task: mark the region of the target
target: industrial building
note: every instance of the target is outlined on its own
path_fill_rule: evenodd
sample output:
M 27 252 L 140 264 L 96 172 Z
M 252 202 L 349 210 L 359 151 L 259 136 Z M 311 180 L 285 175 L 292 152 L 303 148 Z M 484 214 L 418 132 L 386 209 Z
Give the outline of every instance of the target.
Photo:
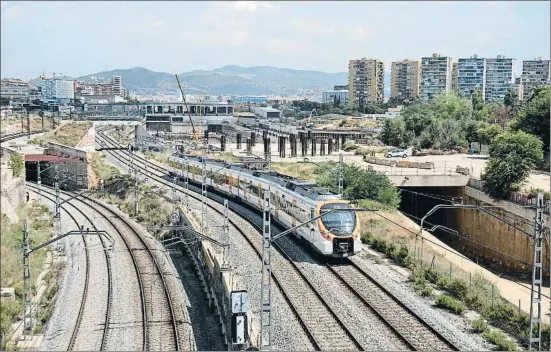
M 333 103 L 338 101 L 341 106 L 348 105 L 349 101 L 349 91 L 347 90 L 329 90 L 322 93 L 322 103 L 328 103 L 333 104 Z
M 359 60 L 349 60 L 349 105 L 362 105 L 370 102 L 374 103 L 377 102 L 382 103 L 384 99 L 384 66 L 383 61 L 363 58 Z
M 281 111 L 277 109 L 275 109 L 271 107 L 251 107 L 251 111 L 254 112 L 257 117 L 264 119 L 279 119 L 281 116 Z
M 232 98 L 232 102 L 236 104 L 239 103 L 267 103 L 269 99 L 265 96 L 254 96 L 248 95 L 250 96 L 240 96 L 234 97 Z
M 390 98 L 397 98 L 405 100 L 412 100 L 419 96 L 420 78 L 420 61 L 411 61 L 407 60 L 396 62 L 392 62 L 391 67 L 391 91 Z
M 220 125 L 223 123 L 228 123 L 233 121 L 233 105 L 223 102 L 212 102 L 194 103 L 188 104 L 189 113 L 184 103 L 139 103 L 140 112 L 145 116 L 146 122 L 146 131 L 158 131 L 178 133 L 187 133 L 191 132 L 191 125 L 189 121 L 189 115 L 195 125 Z
M 435 53 L 430 57 L 423 57 L 421 61 L 421 73 L 420 96 L 421 100 L 425 101 L 432 101 L 438 94 L 449 94 L 451 90 L 451 84 L 452 64 L 451 59 L 452 58 Z
M 480 90 L 482 94 L 482 99 L 485 100 L 486 74 L 486 58 L 478 58 L 476 54 L 468 58 L 462 58 L 458 59 L 457 68 L 457 87 L 460 93 L 465 97 L 471 99 L 472 95 L 475 91 Z

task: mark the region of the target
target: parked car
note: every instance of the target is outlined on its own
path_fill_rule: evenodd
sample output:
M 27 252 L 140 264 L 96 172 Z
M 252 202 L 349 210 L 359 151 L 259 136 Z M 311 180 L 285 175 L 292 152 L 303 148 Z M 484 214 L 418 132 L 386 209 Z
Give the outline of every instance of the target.
M 396 157 L 401 157 L 405 158 L 412 155 L 410 154 L 412 153 L 411 149 L 396 149 L 387 153 L 386 156 L 387 158 Z

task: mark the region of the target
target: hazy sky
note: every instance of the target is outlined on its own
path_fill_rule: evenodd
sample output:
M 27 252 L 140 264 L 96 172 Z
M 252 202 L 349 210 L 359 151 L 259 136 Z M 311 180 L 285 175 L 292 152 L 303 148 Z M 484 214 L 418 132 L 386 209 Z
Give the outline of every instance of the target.
M 230 64 L 245 66 L 267 65 L 299 69 L 308 69 L 335 72 L 347 71 L 348 59 L 368 57 L 384 60 L 387 72 L 391 62 L 407 58 L 418 59 L 436 52 L 453 58 L 468 57 L 475 53 L 484 58 L 502 54 L 520 61 L 540 56 L 550 58 L 550 1 L 534 2 L 523 1 L 491 2 L 369 2 L 365 1 L 349 2 L 258 2 L 252 1 L 220 2 L 115 2 L 48 1 L 42 2 L 1 1 L 1 77 L 35 78 L 43 71 L 79 76 L 106 70 L 139 66 L 171 73 L 202 69 L 208 70 Z

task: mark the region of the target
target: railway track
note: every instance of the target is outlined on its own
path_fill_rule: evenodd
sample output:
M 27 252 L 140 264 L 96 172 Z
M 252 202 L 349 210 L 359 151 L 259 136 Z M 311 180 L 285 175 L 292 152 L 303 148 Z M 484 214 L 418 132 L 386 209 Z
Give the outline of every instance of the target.
M 330 306 L 311 282 L 289 257 L 282 251 L 281 257 L 277 258 L 272 257 L 272 260 L 279 260 L 277 274 L 273 273 L 272 278 L 297 318 L 313 347 L 317 350 L 367 350 Z M 257 237 L 244 231 L 230 219 L 230 222 L 254 250 L 260 261 L 261 257 L 261 247 L 258 241 L 259 237 L 257 232 Z M 125 159 L 117 158 L 126 165 L 129 164 L 127 151 L 114 151 L 120 154 L 124 154 Z M 292 285 L 281 281 L 279 277 L 285 277 L 286 282 L 292 278 L 298 279 L 299 283 Z M 150 174 L 156 181 L 168 185 L 172 184 L 156 175 Z M 153 169 L 166 175 L 167 170 L 154 166 L 148 167 L 149 170 Z M 134 164 L 149 162 L 138 157 L 134 156 Z M 211 209 L 223 216 L 222 211 L 210 205 Z M 200 196 L 188 195 L 200 202 Z M 114 146 L 116 142 L 110 140 L 110 146 Z M 257 229 L 259 227 L 253 224 Z
M 400 300 L 356 265 L 352 260 L 348 260 L 347 265 L 343 266 L 337 266 L 326 263 L 320 265 L 326 265 L 335 278 L 361 301 L 364 306 L 375 314 L 394 333 L 407 349 L 414 350 L 451 350 L 456 351 L 460 349 L 410 309 Z M 306 284 L 314 290 L 314 286 L 308 281 L 308 277 L 301 271 L 296 262 L 290 259 L 281 246 L 276 243 L 274 245 L 291 266 L 296 273 L 301 276 Z M 138 155 L 133 155 L 135 165 L 148 163 L 147 170 L 154 170 L 166 175 L 169 170 L 149 162 Z M 320 336 L 307 320 L 301 324 L 307 329 L 312 343 L 317 349 L 321 346 L 314 336 Z M 102 132 L 98 134 L 112 145 L 117 144 Z M 255 249 L 260 256 L 259 248 L 255 247 L 254 243 L 247 235 L 243 234 L 247 240 Z M 359 341 L 352 337 L 356 349 L 364 349 Z M 167 180 L 155 175 L 159 183 L 170 184 Z M 246 218 L 255 228 L 260 229 L 259 223 Z M 128 152 L 120 152 L 128 158 Z M 349 337 L 353 335 L 349 331 L 345 333 Z M 316 291 L 319 299 L 323 301 L 320 294 Z M 314 307 L 314 304 L 306 304 L 307 307 Z M 213 198 L 211 191 L 208 195 Z M 191 196 L 197 200 L 201 198 Z M 335 317 L 334 312 L 329 314 Z M 328 306 L 325 302 L 321 304 Z M 194 187 L 190 187 L 193 192 Z M 150 173 L 149 177 L 154 176 Z M 122 163 L 126 163 L 127 159 Z
M 413 311 L 391 292 L 374 279 L 359 266 L 355 263 L 353 259 L 349 258 L 344 265 L 337 265 L 326 263 L 326 266 L 351 290 L 357 293 L 367 305 L 371 307 L 398 334 L 404 339 L 413 350 L 457 351 L 461 350 L 455 344 L 445 337 Z
M 82 239 L 84 244 L 86 263 L 84 288 L 81 302 L 75 325 L 75 327 L 72 332 L 67 349 L 69 351 L 74 350 L 75 344 L 77 340 L 83 319 L 89 296 L 90 268 L 90 253 L 88 244 L 85 236 L 83 234 Z M 111 312 L 112 294 L 112 278 L 111 263 L 107 251 L 107 247 L 103 238 L 99 237 L 100 242 L 102 246 L 105 258 L 107 271 L 107 297 L 105 317 L 103 321 L 104 328 L 102 334 L 100 348 L 100 350 L 105 350 L 105 345 L 107 338 L 107 326 Z M 92 220 L 81 210 L 73 204 L 66 203 L 73 208 L 91 225 L 94 230 L 97 230 L 97 228 Z M 55 203 L 55 192 L 48 192 L 48 190 L 43 187 L 40 193 L 43 198 L 47 199 L 53 203 Z M 79 223 L 65 205 L 61 205 L 61 207 L 69 216 L 77 227 L 79 227 Z M 25 185 L 38 195 L 38 188 L 28 183 Z M 53 197 L 49 197 L 44 194 L 50 194 Z
M 142 322 L 142 350 L 180 350 L 180 343 L 178 327 L 178 323 L 175 318 L 174 309 L 164 274 L 155 257 L 152 250 L 129 222 L 105 205 L 91 198 L 85 197 L 85 200 L 76 198 L 70 202 L 76 201 L 84 204 L 103 216 L 115 231 L 118 240 L 123 243 L 131 258 L 132 263 L 136 273 L 140 295 Z M 62 191 L 61 193 L 68 196 L 75 194 Z M 113 324 L 109 320 L 107 331 Z
M 0 143 L 6 142 L 8 141 L 22 137 L 29 136 L 29 134 L 26 132 L 18 132 L 20 133 L 7 134 L 1 137 L 0 139 Z M 31 132 L 30 135 L 31 135 L 41 133 L 44 131 L 34 131 L 36 132 Z

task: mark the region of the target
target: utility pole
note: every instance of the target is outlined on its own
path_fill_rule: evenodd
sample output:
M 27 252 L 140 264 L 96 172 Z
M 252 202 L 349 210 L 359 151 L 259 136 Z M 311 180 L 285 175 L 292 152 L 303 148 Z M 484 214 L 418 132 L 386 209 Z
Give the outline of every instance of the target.
M 38 161 L 37 164 L 37 178 L 38 190 L 39 202 L 41 199 L 41 174 L 40 165 L 40 161 Z
M 28 221 L 26 218 L 23 222 L 23 264 L 24 268 L 23 287 L 24 327 L 23 335 L 24 337 L 30 333 L 32 337 L 32 299 L 31 278 L 29 258 L 29 250 L 28 225 Z
M 542 308 L 541 310 L 542 296 L 543 266 L 543 251 L 544 229 L 543 215 L 545 205 L 544 204 L 543 193 L 538 193 L 535 217 L 534 243 L 533 248 L 533 268 L 531 294 L 530 319 L 529 350 L 532 350 L 533 344 L 537 344 L 537 351 L 541 351 L 542 319 Z M 533 333 L 537 333 L 536 337 Z
M 186 193 L 185 191 L 185 201 L 186 207 L 189 211 L 189 183 L 188 176 L 189 178 L 188 172 L 189 164 L 187 160 L 186 159 L 185 164 L 185 166 L 183 162 L 181 166 L 185 167 L 185 171 L 184 178 Z
M 201 231 L 204 236 L 207 230 L 206 224 L 207 214 L 207 187 L 206 180 L 207 176 L 206 167 L 206 157 L 208 145 L 208 136 L 204 135 L 203 143 L 202 164 L 202 186 L 201 193 L 202 197 L 201 220 Z
M 133 146 L 129 145 L 128 147 L 130 159 L 130 168 L 129 173 L 134 173 L 134 190 L 135 194 L 134 207 L 135 215 L 136 219 L 138 217 L 139 209 L 139 200 L 138 179 L 138 172 L 137 168 L 134 164 L 133 150 Z
M 27 139 L 30 139 L 31 132 L 30 127 L 30 115 L 29 110 L 30 109 L 26 108 L 26 112 L 27 126 Z
M 338 189 L 339 194 L 342 198 L 343 194 L 343 188 L 344 174 L 343 155 L 341 152 L 339 155 L 339 170 Z
M 271 350 L 271 336 L 272 332 L 271 319 L 272 300 L 271 291 L 271 275 L 272 271 L 271 264 L 271 247 L 272 243 L 271 230 L 270 207 L 270 190 L 263 190 L 263 217 L 262 260 L 261 302 L 260 350 Z
M 224 244 L 223 251 L 223 258 L 222 263 L 221 270 L 229 270 L 229 249 L 230 245 L 229 232 L 229 217 L 228 219 L 229 214 L 228 201 L 226 198 L 224 201 L 224 214 L 223 233 L 223 237 L 221 242 Z

